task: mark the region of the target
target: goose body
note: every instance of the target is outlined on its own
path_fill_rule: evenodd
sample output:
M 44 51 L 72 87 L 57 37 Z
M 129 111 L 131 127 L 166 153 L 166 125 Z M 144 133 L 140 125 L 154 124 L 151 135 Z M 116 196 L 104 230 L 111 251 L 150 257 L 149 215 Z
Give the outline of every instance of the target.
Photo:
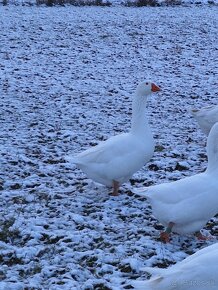
M 125 182 L 151 158 L 153 154 L 154 150 L 154 144 L 151 134 L 148 138 L 147 143 L 143 142 L 143 138 L 136 138 L 130 133 L 125 133 L 113 137 L 79 154 L 71 160 L 82 170 L 86 173 L 88 177 L 99 183 L 103 184 L 107 186 L 112 186 L 113 179 L 121 183 Z
M 182 234 L 186 234 L 193 233 L 200 230 L 205 225 L 208 220 L 218 213 L 218 122 L 213 127 L 208 137 L 207 144 L 208 165 L 205 172 L 181 179 L 174 182 L 161 184 L 142 189 L 136 192 L 140 195 L 147 197 L 151 204 L 154 216 L 164 225 L 167 226 L 171 223 L 171 229 L 176 232 Z
M 113 186 L 114 188 L 113 195 L 118 195 L 118 189 L 120 184 L 126 181 L 147 162 L 149 161 L 153 154 L 154 150 L 154 142 L 150 128 L 146 116 L 146 102 L 148 94 L 161 90 L 155 84 L 146 81 L 138 85 L 133 101 L 132 107 L 132 123 L 130 132 L 117 135 L 112 137 L 107 140 L 100 143 L 96 146 L 88 149 L 72 157 L 68 157 L 68 161 L 76 164 L 79 168 L 85 172 L 90 179 L 107 186 Z
M 147 267 L 143 268 L 142 270 L 152 274 L 152 279 L 145 281 L 135 281 L 131 283 L 135 290 L 141 290 L 204 290 L 218 290 L 218 269 L 217 265 L 218 255 L 218 242 L 216 244 L 206 247 L 200 250 L 194 254 L 186 258 L 182 261 L 166 269 L 162 269 Z
M 210 106 L 204 107 L 200 109 L 195 109 L 191 110 L 191 112 L 193 116 L 197 121 L 199 125 L 203 132 L 207 135 L 209 134 L 210 130 L 215 123 L 218 122 L 218 105 L 214 105 Z

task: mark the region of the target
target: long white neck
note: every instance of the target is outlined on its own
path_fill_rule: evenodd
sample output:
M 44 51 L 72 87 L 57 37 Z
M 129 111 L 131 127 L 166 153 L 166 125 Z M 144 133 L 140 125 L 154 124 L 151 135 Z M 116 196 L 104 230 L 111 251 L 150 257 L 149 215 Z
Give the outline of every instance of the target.
M 209 173 L 213 173 L 218 174 L 218 136 L 216 131 L 212 128 L 210 133 L 208 137 L 207 144 L 207 149 L 208 163 L 207 170 L 205 170 Z M 217 127 L 218 127 L 218 125 L 214 125 Z
M 135 97 L 132 104 L 132 115 L 131 132 L 132 134 L 142 136 L 145 134 L 147 135 L 151 133 L 147 118 L 146 113 L 146 104 L 145 100 L 142 99 L 146 97 L 139 97 L 135 96 Z

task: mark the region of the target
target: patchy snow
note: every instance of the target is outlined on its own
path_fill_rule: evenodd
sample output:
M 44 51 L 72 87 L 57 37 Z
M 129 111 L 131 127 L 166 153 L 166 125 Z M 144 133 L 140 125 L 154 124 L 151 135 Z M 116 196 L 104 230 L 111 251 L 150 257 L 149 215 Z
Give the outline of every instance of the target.
M 216 240 L 200 243 L 192 236 L 173 236 L 171 245 L 163 245 L 158 238 L 162 226 L 151 216 L 151 208 L 147 201 L 132 193 L 135 188 L 177 179 L 203 171 L 207 164 L 205 147 L 206 139 L 187 109 L 217 103 L 218 43 L 218 7 L 142 8 L 103 8 L 89 7 L 83 8 L 67 7 L 67 8 L 0 7 L 1 49 L 0 75 L 1 80 L 0 119 L 0 201 L 1 205 L 0 234 L 0 289 L 113 289 L 123 289 L 130 284 L 130 280 L 140 277 L 146 279 L 146 274 L 140 272 L 140 267 L 145 266 L 167 267 L 199 249 L 215 242 Z M 65 164 L 64 156 L 81 151 L 112 135 L 129 130 L 131 114 L 131 97 L 138 82 L 148 77 L 162 87 L 162 92 L 151 96 L 148 103 L 148 114 L 156 142 L 156 152 L 151 161 L 133 176 L 129 183 L 124 184 L 121 189 L 122 193 L 119 197 L 110 197 L 108 188 L 92 183 L 80 170 Z M 213 235 L 217 236 L 217 218 L 212 218 L 204 230 L 210 230 Z

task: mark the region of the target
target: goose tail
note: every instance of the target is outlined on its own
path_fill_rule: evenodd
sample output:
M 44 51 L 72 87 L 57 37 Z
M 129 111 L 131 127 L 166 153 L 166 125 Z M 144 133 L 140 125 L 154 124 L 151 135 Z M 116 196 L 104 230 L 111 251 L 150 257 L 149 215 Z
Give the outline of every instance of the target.
M 131 286 L 135 287 L 132 289 L 139 290 L 152 290 L 151 285 L 150 287 L 150 282 L 148 281 L 133 281 L 135 282 L 131 282 Z
M 133 190 L 133 194 L 134 193 L 137 195 L 144 197 L 147 197 L 145 198 L 149 197 L 149 187 L 144 187 L 142 188 L 138 188 Z
M 191 115 L 195 117 L 197 114 L 198 116 L 199 110 L 200 109 L 193 109 L 189 108 L 188 111 Z
M 77 157 L 75 156 L 68 155 L 64 157 L 64 159 L 66 162 L 67 163 L 71 165 L 74 164 L 80 164 L 80 163 Z
M 160 282 L 161 284 L 163 280 L 164 279 L 162 274 L 166 271 L 166 269 L 162 269 L 149 267 L 144 267 L 139 270 L 149 273 L 153 276 L 148 280 L 142 281 L 138 280 L 131 282 L 131 285 L 137 290 L 148 290 L 157 289 L 156 287 L 158 287 L 159 290 L 160 288 L 157 286 L 160 286 Z

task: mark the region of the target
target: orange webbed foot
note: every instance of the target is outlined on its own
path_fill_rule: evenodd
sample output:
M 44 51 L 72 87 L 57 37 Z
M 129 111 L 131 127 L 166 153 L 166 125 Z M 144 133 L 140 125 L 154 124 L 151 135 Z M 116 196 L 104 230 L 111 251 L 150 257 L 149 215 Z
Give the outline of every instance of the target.
M 160 235 L 160 240 L 165 243 L 169 243 L 170 241 L 170 234 L 166 232 L 162 232 Z

